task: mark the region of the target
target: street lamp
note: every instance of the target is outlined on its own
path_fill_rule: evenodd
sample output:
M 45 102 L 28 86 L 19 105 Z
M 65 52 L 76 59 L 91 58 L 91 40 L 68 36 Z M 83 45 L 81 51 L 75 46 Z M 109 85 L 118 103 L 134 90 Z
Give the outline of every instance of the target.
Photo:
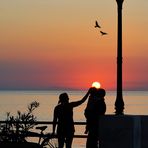
M 115 110 L 116 115 L 123 115 L 124 105 L 122 90 L 122 5 L 124 0 L 116 0 L 118 9 L 118 38 L 117 42 L 118 40 L 117 45 L 117 94 L 115 104 L 115 108 L 116 112 Z

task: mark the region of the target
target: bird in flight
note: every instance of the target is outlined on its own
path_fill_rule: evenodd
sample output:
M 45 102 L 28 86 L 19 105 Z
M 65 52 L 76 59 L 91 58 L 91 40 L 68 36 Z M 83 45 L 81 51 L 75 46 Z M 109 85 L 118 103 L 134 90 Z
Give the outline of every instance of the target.
M 107 35 L 107 33 L 102 31 L 99 32 L 103 35 Z
M 96 28 L 98 28 L 96 27 L 101 28 L 101 27 L 98 23 L 96 20 L 95 27 Z

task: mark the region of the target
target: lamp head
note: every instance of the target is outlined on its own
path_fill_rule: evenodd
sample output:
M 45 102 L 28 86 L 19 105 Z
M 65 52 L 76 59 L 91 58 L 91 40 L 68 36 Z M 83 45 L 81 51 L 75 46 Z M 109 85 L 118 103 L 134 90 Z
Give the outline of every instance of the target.
M 124 0 L 116 0 L 116 1 L 118 5 L 118 7 L 122 8 L 122 5 Z
M 118 4 L 119 3 L 123 3 L 124 0 L 116 0 Z

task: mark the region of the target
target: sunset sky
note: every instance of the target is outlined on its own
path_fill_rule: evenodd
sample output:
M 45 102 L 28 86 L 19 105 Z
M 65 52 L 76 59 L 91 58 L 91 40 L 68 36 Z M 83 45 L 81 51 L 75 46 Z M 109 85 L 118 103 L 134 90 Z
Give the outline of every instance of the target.
M 1 0 L 0 3 L 0 89 L 54 89 L 61 88 L 65 89 L 69 88 L 80 89 L 84 89 L 90 87 L 93 81 L 99 81 L 104 88 L 108 90 L 116 90 L 116 75 L 117 39 L 117 7 L 116 0 Z M 123 88 L 125 90 L 148 90 L 148 9 L 148 0 L 124 0 L 123 7 Z M 97 19 L 102 28 L 100 29 L 94 27 Z M 101 37 L 100 30 L 104 31 L 109 34 Z

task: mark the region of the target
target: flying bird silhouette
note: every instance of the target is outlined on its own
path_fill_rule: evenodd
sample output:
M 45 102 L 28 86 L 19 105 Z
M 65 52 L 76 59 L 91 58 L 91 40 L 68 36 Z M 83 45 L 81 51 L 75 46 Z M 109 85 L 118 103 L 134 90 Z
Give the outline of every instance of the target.
M 96 20 L 95 27 L 96 28 L 101 28 L 101 27 Z
M 102 31 L 100 31 L 101 35 L 107 35 L 107 33 Z

